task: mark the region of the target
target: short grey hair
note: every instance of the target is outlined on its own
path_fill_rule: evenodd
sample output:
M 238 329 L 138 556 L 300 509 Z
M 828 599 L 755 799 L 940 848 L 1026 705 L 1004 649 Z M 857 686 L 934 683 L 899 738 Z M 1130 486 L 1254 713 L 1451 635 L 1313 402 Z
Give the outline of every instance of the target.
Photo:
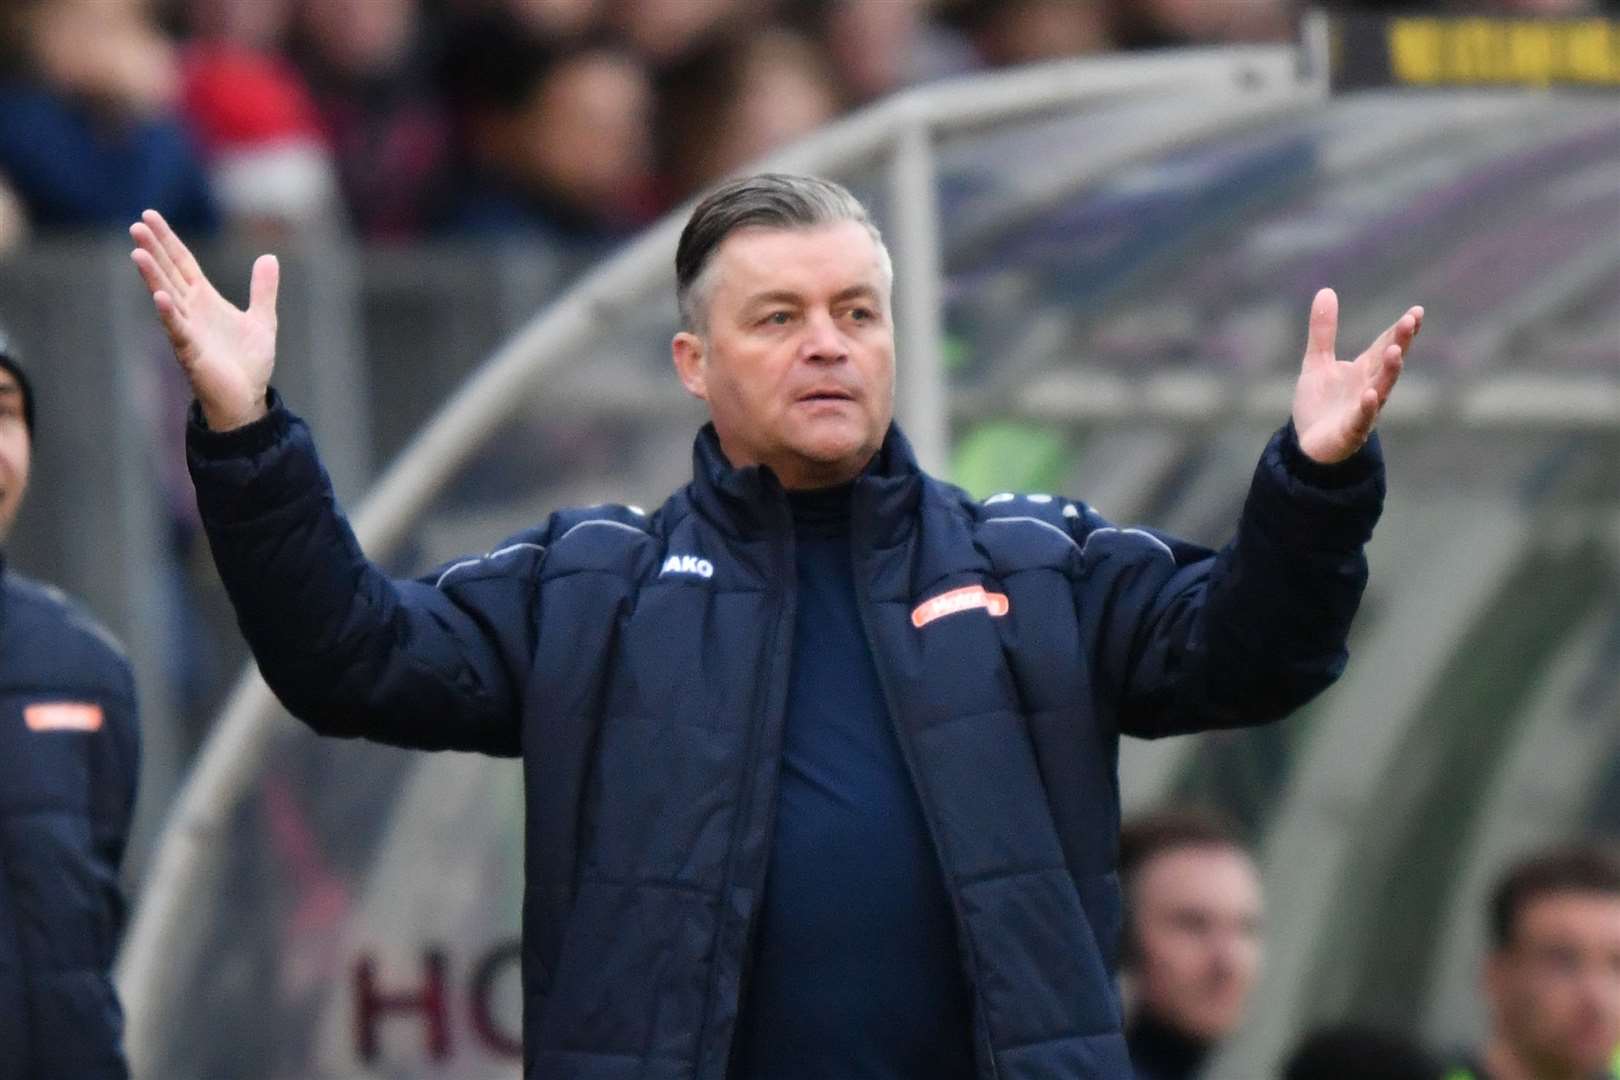
M 887 285 L 892 285 L 892 262 L 881 235 L 861 202 L 845 187 L 833 181 L 808 176 L 785 174 L 761 174 L 729 181 L 705 197 L 693 211 L 682 232 L 676 252 L 677 304 L 683 329 L 700 333 L 705 330 L 713 254 L 730 234 L 745 228 L 807 229 L 849 221 L 866 226 L 876 244 Z

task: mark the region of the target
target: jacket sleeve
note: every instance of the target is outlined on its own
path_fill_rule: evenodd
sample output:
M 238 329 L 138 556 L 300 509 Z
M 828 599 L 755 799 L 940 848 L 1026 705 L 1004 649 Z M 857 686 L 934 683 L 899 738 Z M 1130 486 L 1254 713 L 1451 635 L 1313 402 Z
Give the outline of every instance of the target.
M 1300 449 L 1291 422 L 1270 440 L 1257 466 L 1234 539 L 1217 553 L 1148 530 L 1116 529 L 1087 510 L 1070 524 L 1082 551 L 1082 601 L 1098 602 L 1096 651 L 1105 686 L 1113 692 L 1122 733 L 1149 737 L 1261 723 L 1284 717 L 1336 680 L 1347 661 L 1347 635 L 1368 576 L 1364 548 L 1381 510 L 1385 486 L 1382 456 L 1376 435 L 1353 457 L 1330 467 L 1311 461 Z
M 520 700 L 538 625 L 537 571 L 544 554 L 545 530 L 536 530 L 481 558 L 462 561 L 419 580 L 395 580 L 367 560 L 340 511 L 306 425 L 284 407 L 272 392 L 270 415 L 246 427 L 225 433 L 209 432 L 194 406 L 188 437 L 188 457 L 204 527 L 238 622 L 267 682 L 290 711 L 319 732 L 426 749 L 461 749 L 508 756 L 520 753 Z

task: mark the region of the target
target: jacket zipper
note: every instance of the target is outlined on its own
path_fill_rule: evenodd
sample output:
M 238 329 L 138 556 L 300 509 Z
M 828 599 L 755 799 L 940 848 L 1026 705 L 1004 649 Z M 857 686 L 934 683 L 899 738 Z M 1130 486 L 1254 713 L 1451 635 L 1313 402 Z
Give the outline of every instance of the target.
M 959 942 L 973 995 L 975 1009 L 974 1026 L 983 1037 L 991 1080 L 997 1080 L 999 1072 L 982 1002 L 973 951 L 966 920 L 949 874 L 937 833 L 935 810 L 927 791 L 921 782 L 892 688 L 888 671 L 877 648 L 870 615 L 871 602 L 860 541 L 865 534 L 863 518 L 862 485 L 857 481 L 852 510 L 851 534 L 858 608 L 864 636 L 872 656 L 890 721 L 910 780 L 921 805 L 932 848 L 956 918 Z
M 767 681 L 767 714 L 761 723 L 751 726 L 747 738 L 746 761 L 742 778 L 743 792 L 727 858 L 727 867 L 720 898 L 722 929 L 728 895 L 735 882 L 739 849 L 753 817 L 749 797 L 759 765 L 760 741 L 774 714 L 778 727 L 784 722 L 786 709 L 787 655 L 791 648 L 793 621 L 796 615 L 797 585 L 792 521 L 784 496 L 781 509 L 786 521 L 780 525 L 784 539 L 777 547 L 781 555 L 783 591 L 770 661 L 770 677 Z M 739 961 L 737 1019 L 742 1017 L 751 965 L 752 944 L 764 891 L 758 887 L 744 933 Z M 718 992 L 719 951 L 711 968 L 710 985 L 698 1043 L 698 1054 L 701 1063 Z M 777 784 L 772 783 L 765 793 L 765 841 L 761 858 L 767 869 L 776 809 Z M 726 1050 L 726 1062 L 722 1077 L 729 1078 L 735 1057 L 737 1037 L 735 1026 Z

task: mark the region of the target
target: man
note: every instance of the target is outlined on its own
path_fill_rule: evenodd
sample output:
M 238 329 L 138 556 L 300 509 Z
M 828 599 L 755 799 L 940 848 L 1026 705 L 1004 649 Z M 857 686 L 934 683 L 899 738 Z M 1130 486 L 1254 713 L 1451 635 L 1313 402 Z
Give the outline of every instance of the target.
M 649 517 L 623 507 L 561 511 L 492 551 L 416 582 L 391 580 L 365 560 L 333 502 L 306 429 L 272 393 L 277 263 L 258 260 L 247 312 L 228 305 L 156 213 L 133 225 L 134 258 L 196 395 L 189 453 L 203 518 L 243 629 L 270 684 L 294 713 L 324 733 L 523 757 L 526 777 L 525 1070 L 535 1078 L 1114 1077 L 1130 1073 L 1106 962 L 1118 931 L 1116 749 L 1120 732 L 1157 735 L 1280 717 L 1334 678 L 1366 572 L 1361 550 L 1378 511 L 1383 473 L 1368 437 L 1422 316 L 1413 308 L 1352 365 L 1332 359 L 1336 299 L 1318 296 L 1293 422 L 1265 451 L 1237 542 L 1219 555 L 1153 533 L 1115 529 L 1082 504 L 1042 496 L 980 503 L 921 473 L 892 419 L 894 362 L 890 260 L 863 208 L 844 188 L 807 177 L 759 176 L 729 183 L 698 204 L 678 245 L 675 369 L 713 419 L 696 439 L 694 480 Z
M 1126 824 L 1121 833 L 1119 868 L 1126 899 L 1126 928 L 1121 966 L 1133 1005 L 1126 1038 L 1138 1080 L 1178 1080 L 1198 1076 L 1218 1044 L 1239 1028 L 1261 964 L 1261 883 L 1253 860 L 1228 828 L 1213 816 L 1186 811 L 1165 811 Z
M 0 556 L 0 1080 L 110 1080 L 128 1075 L 121 1050 L 122 1014 L 109 976 L 125 915 L 117 873 L 130 824 L 137 772 L 138 736 L 131 667 L 110 637 L 57 591 L 9 572 Z M 0 340 L 0 549 L 12 525 L 28 484 L 36 412 L 30 385 L 14 353 Z
M 1482 976 L 1490 1021 L 1488 1039 L 1478 1062 L 1453 1070 L 1447 1080 L 1620 1080 L 1620 858 L 1608 850 L 1592 846 L 1569 846 L 1539 852 L 1512 866 L 1494 888 L 1489 907 L 1490 949 Z

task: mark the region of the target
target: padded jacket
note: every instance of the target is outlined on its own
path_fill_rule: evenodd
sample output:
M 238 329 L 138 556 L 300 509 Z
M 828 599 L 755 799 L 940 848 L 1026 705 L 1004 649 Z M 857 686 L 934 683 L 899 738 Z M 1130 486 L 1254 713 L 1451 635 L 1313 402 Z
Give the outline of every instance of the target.
M 121 1080 L 127 1073 L 122 1051 L 122 1013 L 109 976 L 126 916 L 118 870 L 129 829 L 138 771 L 136 702 L 130 666 L 111 637 L 58 591 L 7 572 L 0 561 L 0 1080 Z
M 693 480 L 651 515 L 615 505 L 562 511 L 491 550 L 414 581 L 392 580 L 366 559 L 337 508 L 306 427 L 276 401 L 269 416 L 235 432 L 209 433 L 193 413 L 190 465 L 216 560 L 263 675 L 290 710 L 321 733 L 521 757 L 527 783 L 523 953 L 525 1076 L 577 1080 L 725 1080 L 771 841 L 796 596 L 792 523 L 784 493 L 768 468 L 732 468 L 709 427 L 696 440 Z M 858 605 L 891 715 L 955 908 L 962 964 L 974 994 L 977 1070 L 988 1080 L 1129 1077 L 1111 965 L 1119 934 L 1117 745 L 1120 735 L 1160 736 L 1280 718 L 1334 680 L 1346 660 L 1345 637 L 1367 575 L 1362 550 L 1382 505 L 1383 471 L 1375 442 L 1339 467 L 1315 466 L 1285 427 L 1264 449 L 1234 541 L 1218 553 L 1150 531 L 1113 527 L 1082 503 L 1048 496 L 997 496 L 981 502 L 921 472 L 897 428 L 853 489 L 852 525 Z

